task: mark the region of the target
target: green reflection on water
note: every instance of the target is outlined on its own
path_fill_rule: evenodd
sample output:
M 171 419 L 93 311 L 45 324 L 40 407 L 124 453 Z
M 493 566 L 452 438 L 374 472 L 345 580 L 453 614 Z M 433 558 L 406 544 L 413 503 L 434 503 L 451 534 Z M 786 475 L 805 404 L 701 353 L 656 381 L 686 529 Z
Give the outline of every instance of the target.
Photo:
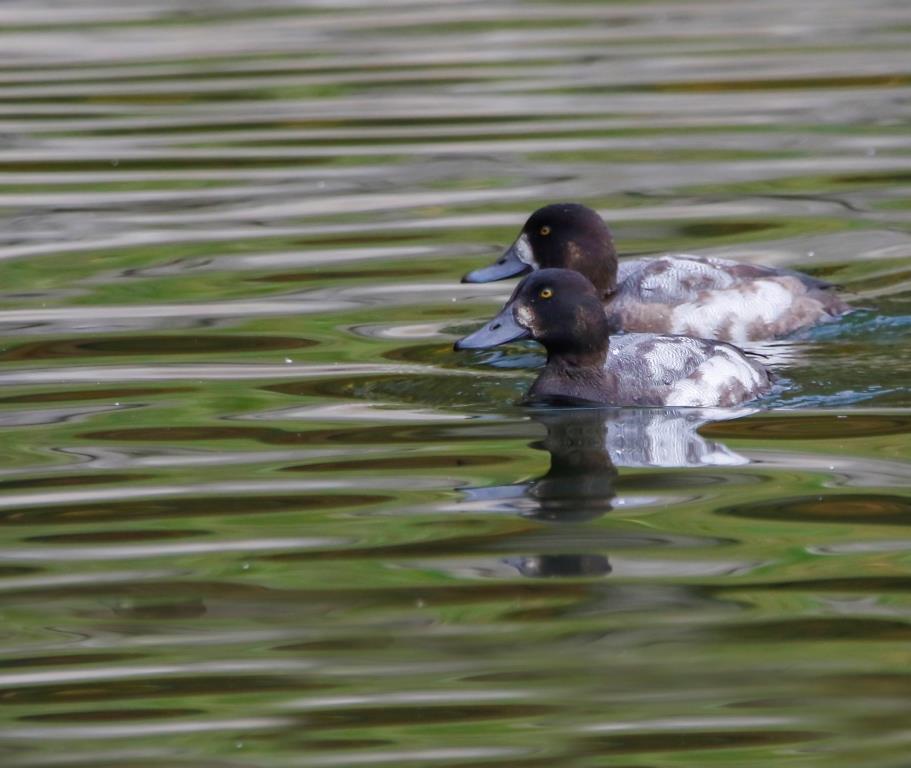
M 3 10 L 0 283 L 0 692 L 2 764 L 11 766 L 574 765 L 902 765 L 908 751 L 909 475 L 907 162 L 907 29 L 898 6 L 816 1 L 785 29 L 794 8 L 737 3 L 688 8 L 623 2 L 297 7 L 287 3 L 175 12 L 142 2 L 132 9 L 16 7 Z M 763 351 L 784 379 L 762 411 L 728 421 L 675 424 L 609 412 L 548 416 L 515 407 L 542 355 L 529 345 L 475 355 L 452 354 L 451 340 L 490 315 L 512 286 L 459 286 L 459 276 L 506 246 L 538 203 L 571 197 L 606 212 L 623 254 L 689 250 L 797 267 L 843 285 L 863 312 Z

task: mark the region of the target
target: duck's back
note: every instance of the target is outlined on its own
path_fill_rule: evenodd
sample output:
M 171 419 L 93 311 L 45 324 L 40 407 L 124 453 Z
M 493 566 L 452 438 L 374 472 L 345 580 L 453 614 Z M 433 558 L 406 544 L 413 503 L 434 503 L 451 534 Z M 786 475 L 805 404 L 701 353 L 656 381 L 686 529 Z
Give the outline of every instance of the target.
M 849 309 L 828 284 L 797 272 L 707 257 L 685 256 L 664 256 L 656 258 L 625 260 L 619 264 L 617 293 L 606 309 L 614 326 L 625 331 L 679 334 L 739 343 L 776 338 L 836 317 Z
M 613 401 L 617 405 L 700 407 L 733 406 L 752 400 L 768 392 L 771 386 L 770 376 L 764 367 L 749 358 L 736 348 L 726 343 L 683 336 L 631 333 L 611 337 L 605 368 L 614 384 Z

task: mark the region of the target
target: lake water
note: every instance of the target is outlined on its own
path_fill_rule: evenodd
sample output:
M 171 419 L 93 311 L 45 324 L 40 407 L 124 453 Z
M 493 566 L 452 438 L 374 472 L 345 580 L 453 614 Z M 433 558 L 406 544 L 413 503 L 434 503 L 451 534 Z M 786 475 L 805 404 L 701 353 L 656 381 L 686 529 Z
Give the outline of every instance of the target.
M 647 766 L 906 767 L 911 747 L 911 72 L 911 7 L 902 0 L 627 2 L 199 0 L 6 0 L 0 11 L 0 760 L 11 767 L 280 768 L 295 766 Z M 450 344 L 499 308 L 513 285 L 459 285 L 460 275 L 497 255 L 537 205 L 564 200 L 583 201 L 604 213 L 624 255 L 684 251 L 797 267 L 840 284 L 861 310 L 838 323 L 762 349 L 782 379 L 761 407 L 725 413 L 524 410 L 515 404 L 543 357 L 534 345 L 457 355 Z

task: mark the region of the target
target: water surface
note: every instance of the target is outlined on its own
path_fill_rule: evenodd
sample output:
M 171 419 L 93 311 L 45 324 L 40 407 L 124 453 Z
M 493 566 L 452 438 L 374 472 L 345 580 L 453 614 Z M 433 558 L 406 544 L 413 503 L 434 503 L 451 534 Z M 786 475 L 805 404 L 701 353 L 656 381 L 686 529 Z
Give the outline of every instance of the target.
M 4 766 L 283 768 L 287 766 L 804 766 L 894 768 L 907 764 L 911 593 L 911 207 L 911 14 L 903 2 L 449 2 L 72 2 L 13 0 L 0 6 L 0 754 Z M 795 267 L 840 284 L 861 310 L 838 323 L 764 348 L 782 383 L 760 407 L 733 412 L 531 411 L 515 406 L 542 357 L 534 346 L 456 355 L 450 343 L 500 306 L 512 285 L 459 285 L 459 275 L 493 258 L 537 205 L 569 198 L 603 212 L 624 255 L 685 251 Z

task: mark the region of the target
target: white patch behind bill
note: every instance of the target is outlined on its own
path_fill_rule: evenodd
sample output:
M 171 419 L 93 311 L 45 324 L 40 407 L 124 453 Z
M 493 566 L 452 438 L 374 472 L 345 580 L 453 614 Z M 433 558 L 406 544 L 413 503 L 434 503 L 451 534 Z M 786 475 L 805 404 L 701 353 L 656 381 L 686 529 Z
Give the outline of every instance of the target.
M 532 267 L 533 270 L 537 270 L 540 268 L 538 263 L 535 258 L 533 249 L 527 235 L 523 232 L 515 242 L 513 247 L 517 256 L 521 262 Z

